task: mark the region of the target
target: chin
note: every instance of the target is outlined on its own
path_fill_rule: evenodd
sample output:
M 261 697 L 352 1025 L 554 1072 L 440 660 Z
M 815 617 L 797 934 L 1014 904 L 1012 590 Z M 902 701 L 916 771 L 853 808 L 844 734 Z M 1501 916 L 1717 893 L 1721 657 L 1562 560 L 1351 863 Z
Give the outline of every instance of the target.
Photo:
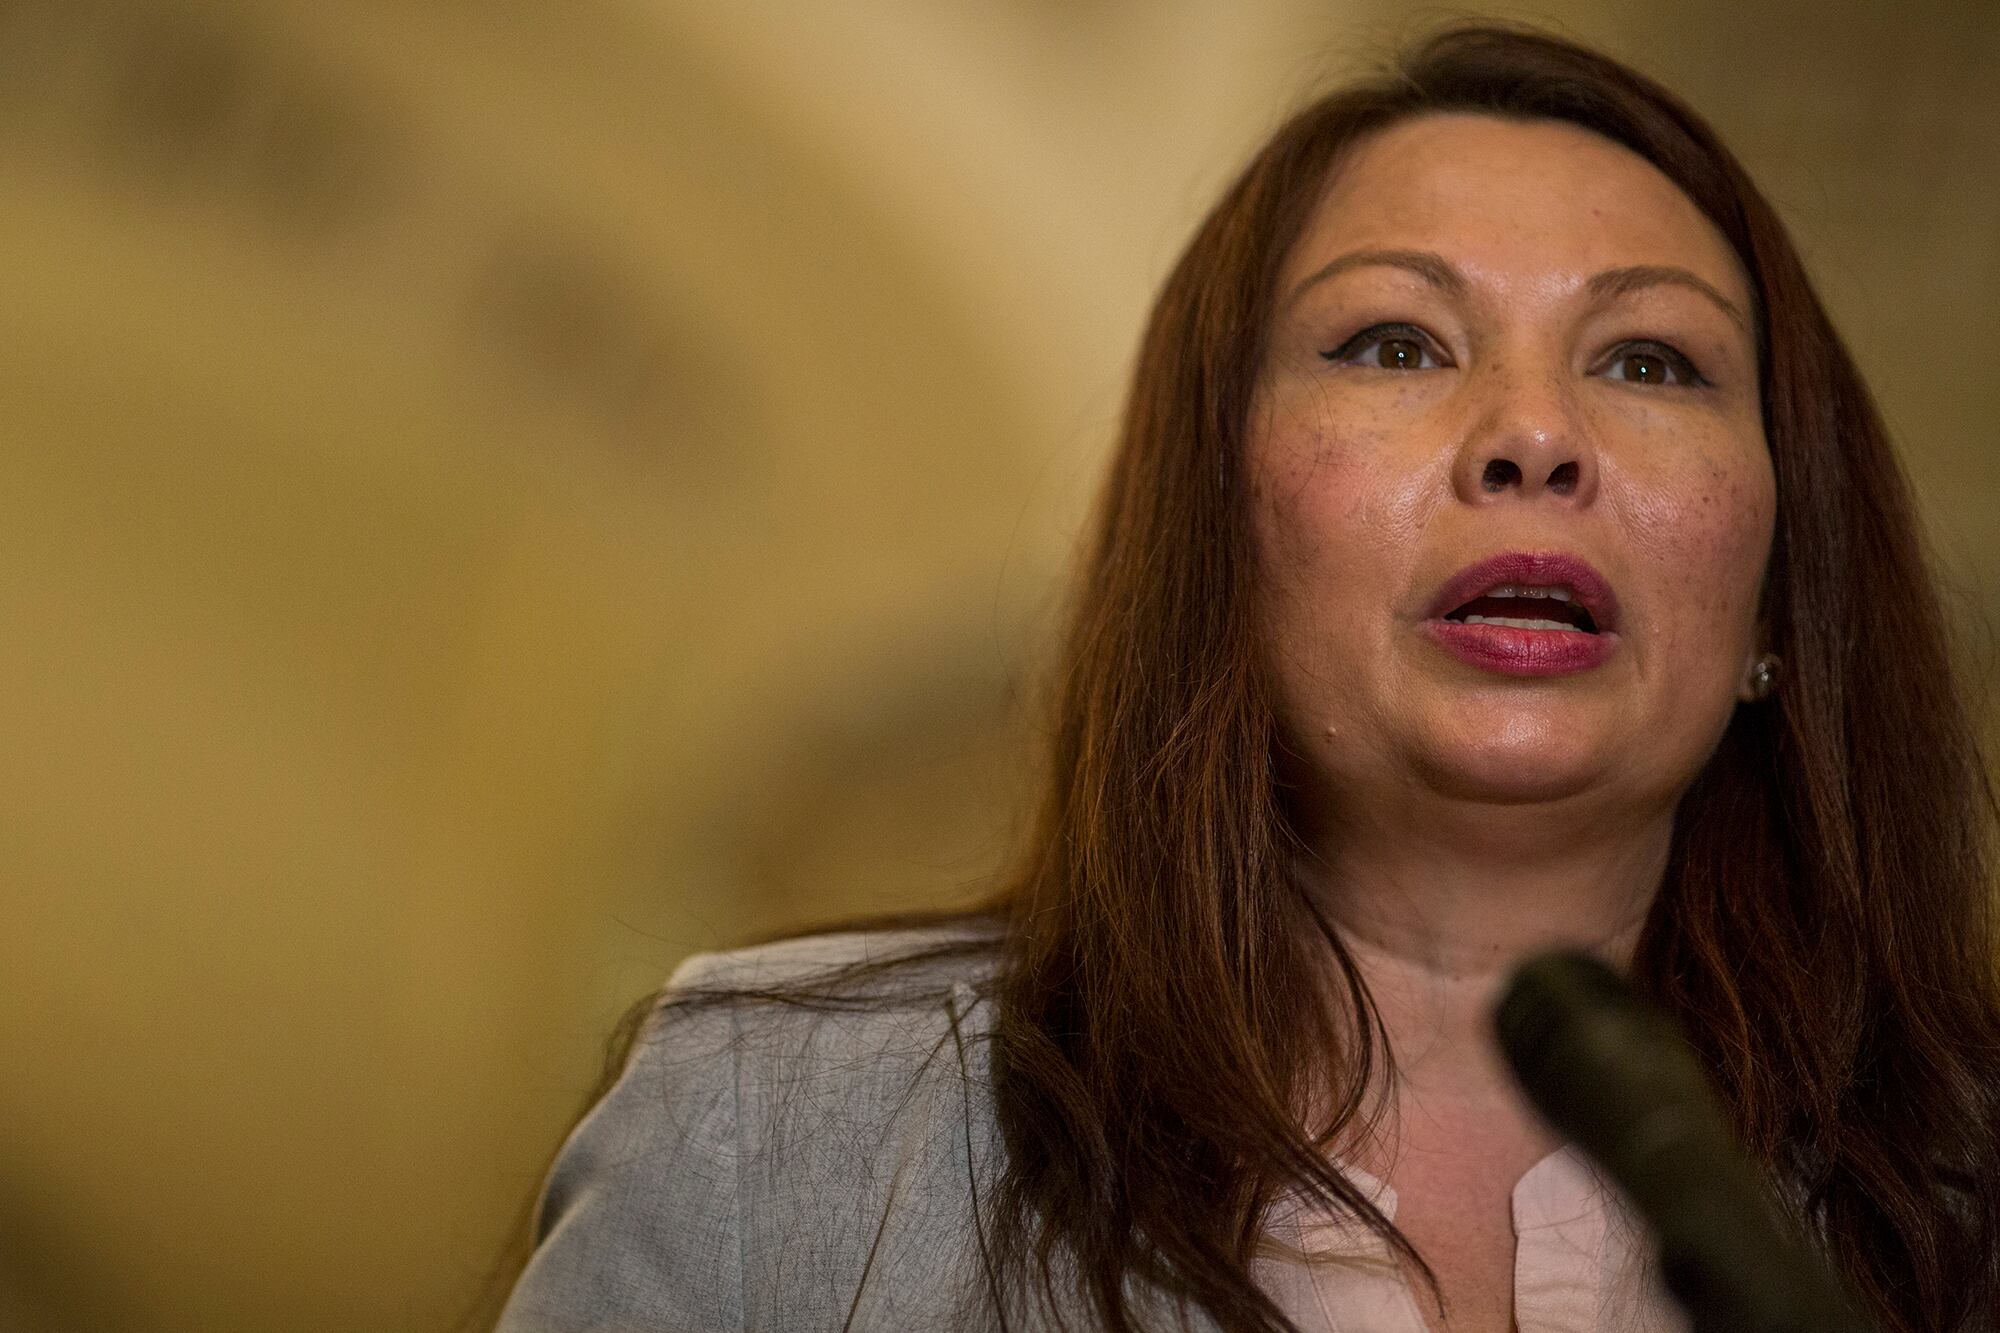
M 1522 726 L 1480 738 L 1458 737 L 1450 744 L 1426 749 L 1419 766 L 1434 789 L 1453 798 L 1505 804 L 1545 802 L 1581 793 L 1610 779 L 1611 769 L 1600 749 L 1583 737 L 1550 729 Z

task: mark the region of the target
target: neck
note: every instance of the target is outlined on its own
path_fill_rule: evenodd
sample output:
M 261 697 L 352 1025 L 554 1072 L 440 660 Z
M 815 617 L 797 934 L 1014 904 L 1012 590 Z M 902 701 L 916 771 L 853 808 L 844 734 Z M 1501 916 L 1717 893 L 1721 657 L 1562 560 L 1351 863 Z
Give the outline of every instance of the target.
M 1312 840 L 1316 852 L 1304 874 L 1355 959 L 1380 1012 L 1396 1065 L 1395 1099 L 1517 1108 L 1520 1100 L 1490 1034 L 1490 1013 L 1513 968 L 1528 955 L 1555 947 L 1583 948 L 1622 970 L 1629 966 L 1641 928 L 1664 875 L 1672 828 L 1671 810 L 1637 821 L 1608 818 L 1603 813 L 1540 806 L 1469 804 L 1425 810 L 1421 820 L 1349 824 Z

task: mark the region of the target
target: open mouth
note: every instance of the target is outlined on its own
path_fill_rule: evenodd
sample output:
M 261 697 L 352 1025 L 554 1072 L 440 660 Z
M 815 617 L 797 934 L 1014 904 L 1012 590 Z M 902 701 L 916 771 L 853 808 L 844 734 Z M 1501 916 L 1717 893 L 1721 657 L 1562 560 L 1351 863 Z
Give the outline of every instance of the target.
M 1449 612 L 1443 617 L 1446 621 L 1472 625 L 1486 624 L 1518 629 L 1593 634 L 1599 633 L 1596 622 L 1570 587 L 1559 585 L 1526 585 L 1504 584 L 1496 586 Z

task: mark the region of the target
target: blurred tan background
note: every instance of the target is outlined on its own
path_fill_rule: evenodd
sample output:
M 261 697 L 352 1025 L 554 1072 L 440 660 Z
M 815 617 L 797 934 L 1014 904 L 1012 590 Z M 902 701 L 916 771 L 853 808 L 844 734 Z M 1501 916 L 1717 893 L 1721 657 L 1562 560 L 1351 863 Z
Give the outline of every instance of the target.
M 1290 105 L 1441 11 L 1328 0 L 937 0 L 261 0 L 7 0 L 0 4 L 0 1210 L 0 1328 L 115 1330 L 445 1330 L 466 1310 L 595 1072 L 612 1018 L 687 953 L 791 922 L 964 899 L 1008 848 L 1035 672 L 1148 298 L 1203 207 Z M 1640 1 L 1458 11 L 1548 18 L 1664 77 L 1714 118 L 1781 205 L 1901 438 L 1968 627 L 2000 607 L 2000 36 L 1992 6 Z

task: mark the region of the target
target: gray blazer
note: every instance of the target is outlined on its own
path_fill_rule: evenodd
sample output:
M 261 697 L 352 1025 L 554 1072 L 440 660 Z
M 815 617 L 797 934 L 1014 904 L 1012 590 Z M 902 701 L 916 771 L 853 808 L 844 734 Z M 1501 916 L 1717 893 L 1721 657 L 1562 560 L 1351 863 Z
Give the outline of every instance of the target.
M 500 1333 L 582 1330 L 762 1331 L 998 1329 L 976 1207 L 989 1196 L 1000 1163 L 986 1072 L 990 1005 L 979 993 L 990 962 L 930 963 L 894 981 L 898 1001 L 886 1007 L 830 1013 L 748 1002 L 655 1014 L 614 1088 L 572 1132 L 547 1181 L 537 1220 L 538 1246 L 501 1316 Z M 691 959 L 676 972 L 669 988 L 783 985 L 823 969 L 947 938 L 923 932 L 828 936 Z M 1008 1330 L 1041 1325 L 1009 1311 Z
M 886 1330 L 1046 1333 L 1058 1312 L 1028 1307 L 1012 1292 L 1003 1322 L 986 1261 L 981 1206 L 990 1203 L 1003 1159 L 988 1079 L 992 1007 L 986 996 L 996 950 L 907 965 L 838 991 L 856 1004 L 816 1010 L 747 1000 L 656 1008 L 615 1085 L 568 1138 L 547 1181 L 536 1223 L 538 1244 L 501 1317 L 500 1333 L 655 1330 L 690 1333 Z M 971 938 L 939 931 L 831 935 L 688 960 L 669 983 L 669 992 L 794 987 L 839 966 Z M 1252 1264 L 1260 1286 L 1303 1327 L 1320 1327 L 1328 1312 L 1308 1265 L 1284 1258 Z M 1215 1321 L 1134 1280 L 1126 1291 L 1137 1324 L 1149 1330 L 1216 1331 Z M 1618 1289 L 1622 1319 L 1647 1328 L 1683 1328 L 1660 1292 Z M 1059 1311 L 1065 1328 L 1088 1331 L 1097 1322 L 1074 1296 Z M 1353 1311 L 1365 1322 L 1373 1297 Z

